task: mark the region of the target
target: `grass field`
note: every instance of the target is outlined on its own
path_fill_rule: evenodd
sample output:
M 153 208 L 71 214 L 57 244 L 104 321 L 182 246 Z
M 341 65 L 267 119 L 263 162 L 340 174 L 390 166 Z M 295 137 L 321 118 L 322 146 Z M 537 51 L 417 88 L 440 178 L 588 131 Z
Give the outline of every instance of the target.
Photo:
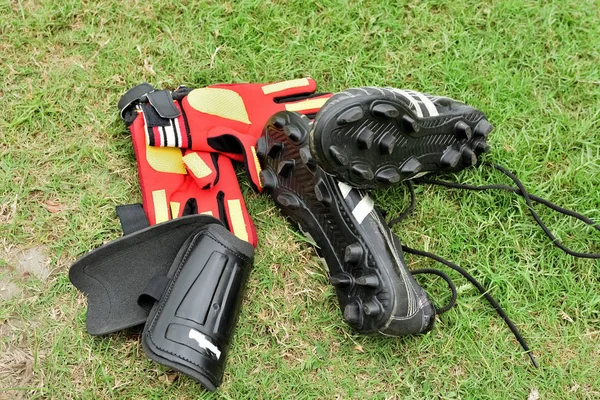
M 0 377 L 0 399 L 225 398 L 513 398 L 517 399 L 600 398 L 600 262 L 571 258 L 552 245 L 533 221 L 522 199 L 508 193 L 476 193 L 417 185 L 417 206 L 413 216 L 393 229 L 406 244 L 440 254 L 471 271 L 501 303 L 528 340 L 541 366 L 535 371 L 504 324 L 476 290 L 451 270 L 459 291 L 458 305 L 438 320 L 435 329 L 424 336 L 393 339 L 366 337 L 353 333 L 342 320 L 334 293 L 311 246 L 283 220 L 270 198 L 254 194 L 245 180 L 241 183 L 261 241 L 228 362 L 223 386 L 212 395 L 186 377 L 179 377 L 145 357 L 135 331 L 99 338 L 85 332 L 86 298 L 71 285 L 66 274 L 73 260 L 94 248 L 121 235 L 114 205 L 140 201 L 133 149 L 115 106 L 122 92 L 145 80 L 158 87 L 201 86 L 219 82 L 266 82 L 312 76 L 324 91 L 363 85 L 403 87 L 458 98 L 484 110 L 496 128 L 489 139 L 493 149 L 486 159 L 513 169 L 532 192 L 600 221 L 600 1 L 437 0 L 367 1 L 156 1 L 4 0 L 0 2 Z M 540 215 L 563 242 L 580 251 L 600 251 L 600 235 L 582 224 L 540 208 Z M 372 194 L 391 217 L 408 205 L 408 191 L 400 186 Z M 446 179 L 476 184 L 508 182 L 501 175 L 478 167 Z M 439 304 L 448 298 L 442 281 L 418 278 Z M 438 266 L 426 259 L 407 257 L 410 267 Z

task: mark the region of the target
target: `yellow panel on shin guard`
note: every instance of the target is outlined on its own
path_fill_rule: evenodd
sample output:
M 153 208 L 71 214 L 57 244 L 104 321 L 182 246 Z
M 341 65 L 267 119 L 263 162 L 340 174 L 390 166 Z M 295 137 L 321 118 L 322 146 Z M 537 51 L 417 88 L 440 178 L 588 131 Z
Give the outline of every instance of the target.
M 187 172 L 182 160 L 181 148 L 146 146 L 146 158 L 149 165 L 155 170 L 159 172 L 163 172 L 181 174 L 185 175 Z
M 199 88 L 191 91 L 187 97 L 189 103 L 192 108 L 200 112 L 217 116 L 224 118 L 241 122 L 247 124 L 251 124 L 242 97 L 237 93 L 228 89 L 216 88 Z
M 166 190 L 156 190 L 152 192 L 156 224 L 170 220 L 169 219 L 169 213 L 167 203 L 166 194 Z
M 192 152 L 183 157 L 183 161 L 185 164 L 192 172 L 197 178 L 203 178 L 210 175 L 212 171 L 200 156 L 196 152 Z
M 320 109 L 328 99 L 327 98 L 323 99 L 319 98 L 320 99 L 310 99 L 303 101 L 295 103 L 290 103 L 285 105 L 287 111 L 299 111 L 316 109 Z
M 248 241 L 248 235 L 245 224 L 242 209 L 241 203 L 239 199 L 234 199 L 232 200 L 228 200 L 229 219 L 231 227 L 231 229 L 235 236 L 245 241 Z
M 307 78 L 302 78 L 300 79 L 290 80 L 271 84 L 263 86 L 262 88 L 264 95 L 276 92 L 282 91 L 293 88 L 308 86 L 309 82 Z

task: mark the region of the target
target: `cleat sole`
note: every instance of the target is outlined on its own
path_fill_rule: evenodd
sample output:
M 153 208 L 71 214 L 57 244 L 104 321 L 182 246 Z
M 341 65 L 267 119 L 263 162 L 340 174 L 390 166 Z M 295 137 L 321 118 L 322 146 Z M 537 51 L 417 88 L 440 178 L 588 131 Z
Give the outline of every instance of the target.
M 317 164 L 326 172 L 354 187 L 368 189 L 387 187 L 401 181 L 412 179 L 427 173 L 443 173 L 459 171 L 477 164 L 479 156 L 489 150 L 487 138 L 493 128 L 484 113 L 470 106 L 458 102 L 446 114 L 431 116 L 422 108 L 419 114 L 405 102 L 396 90 L 368 87 L 350 90 L 335 95 L 322 107 L 315 119 L 310 137 L 310 150 Z M 356 165 L 360 165 L 361 170 L 368 168 L 373 174 L 366 174 L 356 170 Z M 400 173 L 399 181 L 390 171 L 389 166 Z M 457 153 L 448 154 L 448 148 L 454 149 Z M 385 174 L 392 174 L 391 179 Z

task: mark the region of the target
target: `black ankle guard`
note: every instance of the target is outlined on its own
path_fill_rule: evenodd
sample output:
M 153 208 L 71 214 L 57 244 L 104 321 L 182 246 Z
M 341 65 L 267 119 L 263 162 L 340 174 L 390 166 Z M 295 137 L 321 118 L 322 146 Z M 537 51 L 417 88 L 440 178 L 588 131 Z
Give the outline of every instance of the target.
M 229 346 L 252 264 L 254 248 L 249 244 L 239 239 L 220 225 L 210 224 L 195 232 L 182 246 L 166 277 L 154 277 L 139 300 L 141 305 L 148 305 L 155 301 L 145 326 L 141 343 L 148 357 L 159 363 L 180 371 L 196 380 L 210 390 L 215 390 L 221 383 Z

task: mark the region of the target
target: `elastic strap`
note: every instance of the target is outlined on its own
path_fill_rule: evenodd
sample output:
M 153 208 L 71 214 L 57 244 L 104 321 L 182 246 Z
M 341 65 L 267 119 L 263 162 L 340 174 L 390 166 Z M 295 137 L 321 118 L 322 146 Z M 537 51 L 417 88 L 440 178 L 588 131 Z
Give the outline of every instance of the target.
M 150 310 L 154 304 L 156 302 L 160 300 L 164 292 L 171 280 L 165 275 L 160 274 L 153 277 L 148 283 L 138 298 L 138 305 L 146 310 Z
M 140 230 L 149 227 L 149 223 L 141 203 L 134 203 L 136 204 L 120 205 L 116 206 L 116 212 L 119 219 L 124 236 Z

